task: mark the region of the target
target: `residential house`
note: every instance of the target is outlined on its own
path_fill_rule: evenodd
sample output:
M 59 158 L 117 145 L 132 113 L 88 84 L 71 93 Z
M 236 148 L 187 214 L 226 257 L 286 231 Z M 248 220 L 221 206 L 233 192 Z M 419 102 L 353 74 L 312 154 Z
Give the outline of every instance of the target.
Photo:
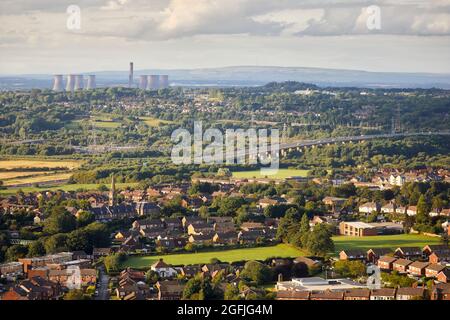
M 310 293 L 310 300 L 343 300 L 344 298 L 344 292 L 336 291 L 332 291 L 326 290 L 328 291 L 318 292 L 314 292 L 314 291 Z
M 435 263 L 450 264 L 450 250 L 444 250 L 440 251 L 434 251 L 430 254 L 428 258 L 430 263 Z
M 171 278 L 177 276 L 178 272 L 176 269 L 169 265 L 164 262 L 162 258 L 160 260 L 153 264 L 152 264 L 150 269 L 155 272 L 162 278 Z
M 398 272 L 401 273 L 406 273 L 408 272 L 408 268 L 413 262 L 413 261 L 406 259 L 397 259 L 393 264 L 393 270 Z
M 155 216 L 159 215 L 161 211 L 161 208 L 155 203 L 143 201 L 136 203 L 136 211 L 139 216 L 144 216 L 148 215 Z
M 438 274 L 442 271 L 446 269 L 446 268 L 444 265 L 431 263 L 425 269 L 425 276 L 428 277 L 432 277 L 437 278 Z
M 93 256 L 94 260 L 97 260 L 98 258 L 107 256 L 113 253 L 113 252 L 112 248 L 93 248 Z
M 182 296 L 184 290 L 185 284 L 184 282 L 178 280 L 174 280 L 170 281 L 166 280 L 167 281 L 159 281 L 155 284 L 158 290 L 158 300 L 179 300 L 183 297 Z
M 368 202 L 361 205 L 360 205 L 358 209 L 360 213 L 370 214 L 373 212 L 379 212 L 381 207 L 379 203 L 375 202 Z
M 349 289 L 344 292 L 344 300 L 370 300 L 370 290 L 368 289 L 360 288 L 357 288 L 353 289 Z
M 219 244 L 233 244 L 237 243 L 238 239 L 238 235 L 235 231 L 231 231 L 229 232 L 216 232 L 212 240 L 213 240 L 214 243 Z
M 408 266 L 408 272 L 410 275 L 419 276 L 419 277 L 425 275 L 425 271 L 426 267 L 430 264 L 427 262 L 416 261 L 414 262 Z
M 392 253 L 392 250 L 388 248 L 372 248 L 374 249 L 369 249 L 367 252 L 367 261 L 371 262 L 376 264 L 379 258 L 382 256 L 388 255 Z
M 176 248 L 183 248 L 186 244 L 187 242 L 185 238 L 173 237 L 165 237 L 167 238 L 162 238 L 157 240 L 156 245 L 157 243 L 157 246 L 164 248 L 168 250 L 172 250 Z
M 245 222 L 240 225 L 241 230 L 246 231 L 261 230 L 265 227 L 263 223 L 255 222 Z
M 436 252 L 450 251 L 450 247 L 446 245 L 426 245 L 422 250 L 424 256 L 429 257 L 432 253 L 438 251 Z
M 417 247 L 398 247 L 394 252 L 394 256 L 398 257 L 399 258 L 403 258 L 407 259 L 414 260 L 418 259 L 422 257 L 422 252 L 421 248 Z
M 23 275 L 24 268 L 23 267 L 23 263 L 21 262 L 8 262 L 10 263 L 0 264 L 0 277 L 3 278 L 9 279 L 13 279 L 19 276 Z
M 213 232 L 207 232 L 209 233 L 191 234 L 188 239 L 188 240 L 191 244 L 192 243 L 199 245 L 204 245 L 211 244 L 213 243 L 213 239 L 215 235 L 215 233 Z
M 406 212 L 407 215 L 409 216 L 413 216 L 417 215 L 417 206 L 408 206 Z
M 182 231 L 183 229 L 182 223 L 180 219 L 178 218 L 164 218 L 163 222 L 164 222 L 166 229 L 170 230 L 171 231 Z
M 188 235 L 194 235 L 205 234 L 214 232 L 214 230 L 213 225 L 210 224 L 206 222 L 202 222 L 204 223 L 189 224 L 187 227 L 187 231 Z
M 370 300 L 395 300 L 396 296 L 396 289 L 388 288 L 383 288 L 379 289 L 374 289 L 371 291 Z
M 420 300 L 425 299 L 426 293 L 426 292 L 425 288 L 421 287 L 414 287 L 416 288 L 410 287 L 405 287 L 401 288 L 398 288 L 397 291 L 396 296 L 396 300 Z
M 7 292 L 2 296 L 2 300 L 54 300 L 58 299 L 61 295 L 61 288 L 59 284 L 39 277 L 32 277 L 34 278 L 23 280 L 17 285 L 13 287 Z
M 437 277 L 437 281 L 444 283 L 446 283 L 450 282 L 450 269 L 446 268 L 445 269 L 438 273 Z
M 383 270 L 392 270 L 393 266 L 393 264 L 396 260 L 396 258 L 389 256 L 385 256 L 387 255 L 383 256 L 382 256 L 378 259 L 377 264 L 378 267 Z
M 433 285 L 431 291 L 431 300 L 445 300 L 449 301 L 450 299 L 450 283 L 440 283 Z
M 359 250 L 356 249 L 352 250 L 342 250 L 339 254 L 339 259 L 342 260 L 358 260 L 365 261 L 367 257 L 367 255 L 365 251 L 363 250 Z
M 304 291 L 286 290 L 280 290 L 276 292 L 276 300 L 309 300 L 310 298 L 310 292 L 308 291 Z

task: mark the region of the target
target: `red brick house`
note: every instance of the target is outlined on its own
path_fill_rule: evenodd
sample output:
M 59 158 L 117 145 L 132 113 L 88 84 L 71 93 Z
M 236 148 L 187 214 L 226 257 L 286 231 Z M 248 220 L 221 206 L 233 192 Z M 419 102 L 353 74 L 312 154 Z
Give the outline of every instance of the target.
M 432 264 L 434 263 L 430 264 L 425 268 L 425 276 L 428 277 L 434 277 L 436 278 L 439 273 L 445 269 L 445 266 L 444 266 L 440 264 Z
M 158 300 L 180 300 L 182 296 L 184 288 L 184 283 L 180 281 L 176 280 L 171 280 L 173 281 L 159 281 L 155 284 L 158 290 Z
M 428 262 L 424 262 L 416 261 L 414 262 L 408 266 L 408 273 L 412 275 L 418 276 L 422 276 L 425 274 L 425 270 L 426 268 L 429 264 Z
M 401 258 L 413 260 L 421 258 L 423 254 L 421 248 L 417 247 L 400 247 L 395 250 L 394 255 L 395 256 L 399 258 Z
M 413 261 L 406 259 L 397 259 L 393 264 L 393 270 L 394 270 L 400 273 L 407 273 L 408 270 L 408 266 L 412 264 L 413 262 Z
M 440 250 L 438 251 L 434 251 L 430 254 L 428 258 L 430 263 L 450 263 L 450 250 Z
M 378 259 L 381 257 L 389 254 L 392 253 L 392 250 L 388 248 L 376 248 L 372 249 L 369 249 L 367 252 L 367 261 L 374 263 L 377 263 Z
M 343 300 L 344 298 L 344 292 L 330 291 L 325 291 L 321 292 L 311 292 L 310 296 L 310 300 Z
M 393 266 L 393 263 L 397 260 L 395 257 L 387 256 L 381 256 L 378 260 L 377 264 L 380 269 L 385 270 L 392 270 Z
M 364 289 L 356 288 L 354 289 L 350 289 L 345 291 L 344 296 L 344 300 L 370 300 L 370 290 L 368 289 Z
M 342 260 L 366 260 L 367 256 L 366 252 L 362 250 L 342 250 L 339 254 L 339 259 Z
M 450 248 L 446 245 L 426 245 L 422 250 L 423 254 L 426 256 L 430 256 L 433 252 L 440 251 L 450 251 Z
M 433 286 L 431 292 L 431 300 L 449 300 L 450 302 L 450 283 L 440 283 Z
M 371 291 L 370 300 L 395 300 L 396 294 L 396 289 L 388 288 L 383 288 L 379 289 L 375 289 Z
M 446 269 L 448 268 L 445 269 L 438 273 L 437 278 L 438 281 L 443 283 L 447 283 L 450 282 L 450 269 Z
M 309 300 L 310 296 L 310 292 L 308 291 L 304 291 L 284 290 L 279 290 L 281 291 L 277 291 L 276 300 Z
M 397 291 L 396 296 L 396 300 L 406 300 L 425 299 L 426 291 L 424 288 L 415 287 L 417 288 L 409 287 L 405 287 L 403 288 L 398 288 Z

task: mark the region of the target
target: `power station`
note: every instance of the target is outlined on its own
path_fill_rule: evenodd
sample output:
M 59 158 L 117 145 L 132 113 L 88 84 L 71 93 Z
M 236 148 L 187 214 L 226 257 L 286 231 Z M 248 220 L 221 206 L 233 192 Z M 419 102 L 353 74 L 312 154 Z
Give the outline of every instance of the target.
M 96 89 L 96 75 L 91 74 L 87 76 L 87 83 L 85 87 L 85 80 L 84 75 L 80 74 L 70 74 L 66 76 L 65 91 L 70 92 L 77 91 L 85 89 L 89 90 Z M 154 90 L 165 89 L 169 87 L 169 75 L 139 75 L 139 79 L 138 88 L 142 90 Z M 57 92 L 64 91 L 64 84 L 63 75 L 59 74 L 55 74 L 53 77 L 53 85 L 52 90 Z M 134 77 L 134 63 L 130 62 L 129 66 L 128 85 L 129 88 L 135 88 Z

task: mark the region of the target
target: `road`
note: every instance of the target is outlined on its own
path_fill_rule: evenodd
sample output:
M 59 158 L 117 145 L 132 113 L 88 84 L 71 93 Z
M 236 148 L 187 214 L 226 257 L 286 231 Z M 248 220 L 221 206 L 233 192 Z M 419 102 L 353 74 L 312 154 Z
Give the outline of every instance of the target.
M 103 268 L 100 268 L 99 271 L 99 276 L 100 280 L 98 288 L 98 295 L 96 298 L 96 300 L 108 300 L 110 299 L 110 295 L 108 286 L 109 282 L 109 277 L 106 273 Z

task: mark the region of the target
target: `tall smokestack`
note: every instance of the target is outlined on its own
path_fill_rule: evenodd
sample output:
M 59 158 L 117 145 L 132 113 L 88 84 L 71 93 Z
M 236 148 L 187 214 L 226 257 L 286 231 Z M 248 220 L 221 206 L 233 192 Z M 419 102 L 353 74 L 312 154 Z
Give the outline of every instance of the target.
M 53 91 L 62 91 L 63 89 L 63 75 L 54 75 Z
M 129 76 L 129 80 L 128 87 L 131 88 L 134 86 L 134 72 L 133 68 L 134 68 L 133 62 L 130 62 Z
M 86 89 L 87 88 L 88 90 L 92 89 L 96 89 L 96 76 L 94 75 L 88 75 L 88 80 Z
M 84 79 L 83 75 L 76 75 L 75 77 L 75 81 L 74 90 L 83 90 L 84 86 Z
M 147 89 L 147 84 L 148 80 L 147 82 L 148 76 L 146 75 L 141 75 L 139 78 L 139 88 L 144 90 Z
M 159 76 L 157 75 L 150 75 L 149 74 L 148 79 L 147 89 L 152 90 L 158 90 L 159 88 Z
M 159 78 L 159 88 L 160 88 L 164 89 L 169 87 L 169 80 L 168 75 L 160 75 Z
M 74 90 L 75 82 L 75 75 L 71 74 L 69 75 L 67 75 L 66 87 L 66 91 L 69 92 L 75 91 Z

